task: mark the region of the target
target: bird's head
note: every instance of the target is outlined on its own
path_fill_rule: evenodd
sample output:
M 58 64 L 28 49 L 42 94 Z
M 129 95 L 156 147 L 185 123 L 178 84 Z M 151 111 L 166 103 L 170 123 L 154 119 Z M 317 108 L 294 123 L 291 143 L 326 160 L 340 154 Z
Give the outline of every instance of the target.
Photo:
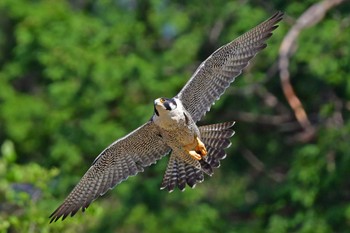
M 171 111 L 177 108 L 177 104 L 174 98 L 164 98 L 163 97 L 156 99 L 154 102 L 154 110 L 156 115 L 159 116 L 160 113 L 166 111 Z

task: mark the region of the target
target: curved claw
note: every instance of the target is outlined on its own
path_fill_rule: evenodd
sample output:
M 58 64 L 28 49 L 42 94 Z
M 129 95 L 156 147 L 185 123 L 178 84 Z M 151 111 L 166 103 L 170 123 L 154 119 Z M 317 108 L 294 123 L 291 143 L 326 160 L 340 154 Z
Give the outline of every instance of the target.
M 201 155 L 196 152 L 197 151 L 192 150 L 187 152 L 189 153 L 188 154 L 192 157 L 197 160 L 201 160 L 202 159 Z
M 197 144 L 195 148 L 195 151 L 201 155 L 201 156 L 205 156 L 207 155 L 207 151 L 205 146 L 203 142 L 197 137 L 196 138 Z
M 201 160 L 203 156 L 205 156 L 207 155 L 207 151 L 205 146 L 203 142 L 198 138 L 200 137 L 195 136 L 195 140 L 194 145 L 195 143 L 194 151 L 193 148 L 193 144 L 191 144 L 185 147 L 192 149 L 186 149 L 186 150 L 190 156 L 197 160 Z

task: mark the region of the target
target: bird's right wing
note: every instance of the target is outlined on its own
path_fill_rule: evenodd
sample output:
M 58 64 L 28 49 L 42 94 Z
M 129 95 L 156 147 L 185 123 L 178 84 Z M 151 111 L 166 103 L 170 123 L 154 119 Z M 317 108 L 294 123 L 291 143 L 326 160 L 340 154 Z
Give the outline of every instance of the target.
M 242 72 L 243 68 L 247 66 L 250 60 L 260 51 L 266 47 L 266 40 L 271 36 L 273 31 L 279 26 L 275 25 L 283 18 L 283 12 L 278 12 L 270 18 L 231 42 L 218 49 L 201 64 L 183 88 L 177 95 L 187 111 L 189 112 L 195 122 L 201 119 L 214 103 L 224 92 L 234 80 Z
M 95 160 L 92 165 L 65 200 L 50 216 L 50 222 L 56 221 L 60 218 L 64 219 L 69 215 L 73 216 L 81 207 L 83 212 L 92 201 L 130 176 L 136 175 L 138 172 L 142 172 L 144 168 L 154 163 L 165 155 L 170 152 L 170 148 L 164 143 L 156 127 L 151 120 L 145 124 L 124 137 L 116 141 L 104 150 Z

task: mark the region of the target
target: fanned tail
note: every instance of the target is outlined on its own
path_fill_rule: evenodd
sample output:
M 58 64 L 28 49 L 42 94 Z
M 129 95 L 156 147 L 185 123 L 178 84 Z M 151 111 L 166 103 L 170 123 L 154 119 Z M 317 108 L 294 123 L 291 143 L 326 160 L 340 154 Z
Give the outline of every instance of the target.
M 182 153 L 185 153 L 181 151 L 173 151 L 170 156 L 169 162 L 161 185 L 161 189 L 166 189 L 170 192 L 172 192 L 176 186 L 183 192 L 187 183 L 193 189 L 197 183 L 203 183 L 204 177 L 199 161 L 195 160 L 188 161 L 184 160 L 183 156 L 189 156 Z
M 201 134 L 201 140 L 206 146 L 208 152 L 206 157 L 205 155 L 202 160 L 199 161 L 202 169 L 205 173 L 211 176 L 213 173 L 213 168 L 218 168 L 220 165 L 220 160 L 225 159 L 226 155 L 225 149 L 231 146 L 230 138 L 234 135 L 234 131 L 230 128 L 236 123 L 234 122 L 227 122 L 223 123 L 202 126 L 198 128 Z
M 172 151 L 163 180 L 161 185 L 161 189 L 166 189 L 171 193 L 177 186 L 182 192 L 185 188 L 187 183 L 193 189 L 197 183 L 203 182 L 204 178 L 203 172 L 211 176 L 213 173 L 213 168 L 216 168 L 220 166 L 220 161 L 226 157 L 226 153 L 224 149 L 229 147 L 231 143 L 229 139 L 234 135 L 234 131 L 230 128 L 234 125 L 234 122 L 227 122 L 225 123 L 221 123 L 203 126 L 199 127 L 202 142 L 204 143 L 207 149 L 207 155 L 203 156 L 201 160 L 195 160 L 183 151 L 180 150 L 176 151 Z

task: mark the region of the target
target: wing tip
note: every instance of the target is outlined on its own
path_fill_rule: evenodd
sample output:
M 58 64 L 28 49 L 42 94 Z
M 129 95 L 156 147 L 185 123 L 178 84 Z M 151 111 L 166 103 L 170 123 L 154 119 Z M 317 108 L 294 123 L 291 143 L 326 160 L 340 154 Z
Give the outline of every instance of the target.
M 67 217 L 62 216 L 65 215 L 62 213 L 58 213 L 58 210 L 60 209 L 58 209 L 52 213 L 49 217 L 50 221 L 49 223 L 52 224 L 50 223 L 56 222 L 62 217 L 62 221 Z
M 275 14 L 271 16 L 269 20 L 273 19 L 277 20 L 275 21 L 277 22 L 283 19 L 284 14 L 285 13 L 279 10 L 278 11 L 274 13 Z
M 81 207 L 75 208 L 77 207 L 70 209 L 64 208 L 64 206 L 63 204 L 59 207 L 49 216 L 50 222 L 49 222 L 50 224 L 54 222 L 57 222 L 60 218 L 62 221 L 65 220 L 68 216 L 72 217 L 75 216 L 76 213 L 81 209 L 84 214 L 85 211 L 88 207 L 90 203 Z
M 49 216 L 50 222 L 49 222 L 50 224 L 57 221 L 60 217 L 61 219 L 62 214 L 59 213 L 62 206 L 62 205 L 60 206 Z
M 272 36 L 272 32 L 280 26 L 276 23 L 278 23 L 282 20 L 284 16 L 284 12 L 280 11 L 278 11 L 275 13 L 269 18 L 257 26 L 255 27 L 258 27 L 262 25 L 268 25 L 267 35 L 263 38 L 261 39 L 266 40 Z

